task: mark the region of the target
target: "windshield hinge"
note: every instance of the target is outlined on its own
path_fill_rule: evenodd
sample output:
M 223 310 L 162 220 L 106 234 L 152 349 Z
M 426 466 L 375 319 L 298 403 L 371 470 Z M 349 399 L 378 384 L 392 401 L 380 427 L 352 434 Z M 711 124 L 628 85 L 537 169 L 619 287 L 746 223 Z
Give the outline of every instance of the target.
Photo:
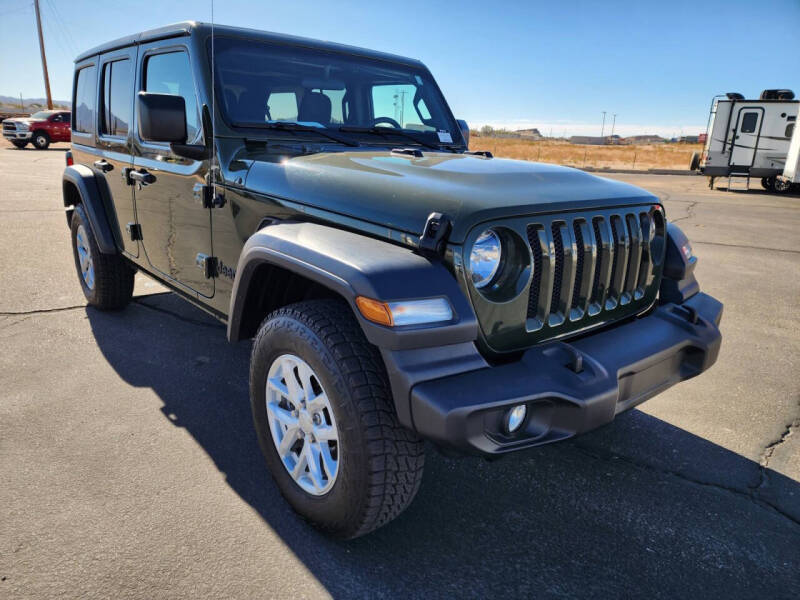
M 419 241 L 419 249 L 425 253 L 437 255 L 443 255 L 444 253 L 446 242 L 452 226 L 450 219 L 446 214 L 435 212 L 429 215 Z

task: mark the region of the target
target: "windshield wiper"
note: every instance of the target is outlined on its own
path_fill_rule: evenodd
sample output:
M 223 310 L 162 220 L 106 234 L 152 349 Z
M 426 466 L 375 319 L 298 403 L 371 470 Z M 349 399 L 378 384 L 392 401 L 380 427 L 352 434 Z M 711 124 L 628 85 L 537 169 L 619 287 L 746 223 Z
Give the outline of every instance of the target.
M 323 128 L 314 127 L 294 122 L 275 121 L 277 122 L 234 122 L 233 125 L 239 127 L 250 127 L 262 129 L 270 129 L 295 132 L 308 132 L 315 133 L 334 141 L 352 147 L 356 147 L 360 146 L 359 142 L 342 137 L 329 132 Z
M 427 142 L 412 134 L 396 128 L 381 127 L 377 126 L 369 127 L 345 126 L 340 126 L 337 131 L 352 133 L 372 133 L 386 137 L 389 135 L 396 135 L 414 142 L 430 149 L 440 151 L 441 147 Z

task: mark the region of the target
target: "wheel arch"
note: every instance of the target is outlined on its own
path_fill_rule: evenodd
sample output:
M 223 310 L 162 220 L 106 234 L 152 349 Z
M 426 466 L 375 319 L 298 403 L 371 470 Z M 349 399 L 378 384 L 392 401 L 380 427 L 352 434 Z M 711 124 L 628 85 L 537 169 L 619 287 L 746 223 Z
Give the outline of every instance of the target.
M 283 296 L 290 301 L 323 297 L 339 297 L 348 303 L 368 340 L 380 348 L 396 350 L 452 344 L 475 340 L 477 336 L 477 320 L 471 307 L 450 271 L 438 260 L 430 260 L 406 248 L 359 234 L 315 223 L 279 222 L 264 227 L 248 239 L 238 261 L 228 319 L 228 340 L 235 341 L 251 337 L 268 312 L 286 304 L 274 302 Z M 453 322 L 436 326 L 417 328 L 389 328 L 366 320 L 356 308 L 355 300 L 359 295 L 385 301 L 445 296 L 449 300 L 456 316 Z
M 71 222 L 73 207 L 79 204 L 83 206 L 99 248 L 100 252 L 104 254 L 117 254 L 121 243 L 118 227 L 112 227 L 111 223 L 116 224 L 116 219 L 109 217 L 114 215 L 111 205 L 107 186 L 104 182 L 100 185 L 93 171 L 84 165 L 73 165 L 65 169 L 62 178 L 62 192 L 63 200 L 66 211 L 67 225 Z

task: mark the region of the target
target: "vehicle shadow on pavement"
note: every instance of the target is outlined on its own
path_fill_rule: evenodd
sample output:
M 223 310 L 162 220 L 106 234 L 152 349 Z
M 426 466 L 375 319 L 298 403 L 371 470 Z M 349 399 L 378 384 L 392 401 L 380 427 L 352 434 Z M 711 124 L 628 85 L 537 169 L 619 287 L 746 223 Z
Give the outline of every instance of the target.
M 413 505 L 395 521 L 366 537 L 347 542 L 330 539 L 307 525 L 286 506 L 267 472 L 254 434 L 248 396 L 249 342 L 228 344 L 223 326 L 174 296 L 170 294 L 138 298 L 123 313 L 104 313 L 87 307 L 87 315 L 101 352 L 120 377 L 133 386 L 152 389 L 162 400 L 165 419 L 188 432 L 213 460 L 231 488 L 260 515 L 334 597 L 511 596 L 788 597 L 800 584 L 800 483 L 636 409 L 620 416 L 613 424 L 578 439 L 489 462 L 474 458 L 448 459 L 429 448 L 422 487 Z M 267 597 L 280 592 L 265 590 Z

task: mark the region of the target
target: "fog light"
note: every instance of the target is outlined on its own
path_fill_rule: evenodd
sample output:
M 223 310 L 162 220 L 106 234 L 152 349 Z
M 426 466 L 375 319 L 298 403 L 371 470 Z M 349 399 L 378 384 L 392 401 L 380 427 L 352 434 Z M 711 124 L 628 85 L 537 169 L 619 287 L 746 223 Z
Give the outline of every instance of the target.
M 516 406 L 509 411 L 506 416 L 505 423 L 506 429 L 508 433 L 514 433 L 520 428 L 524 421 L 527 411 L 526 405 L 522 404 Z

